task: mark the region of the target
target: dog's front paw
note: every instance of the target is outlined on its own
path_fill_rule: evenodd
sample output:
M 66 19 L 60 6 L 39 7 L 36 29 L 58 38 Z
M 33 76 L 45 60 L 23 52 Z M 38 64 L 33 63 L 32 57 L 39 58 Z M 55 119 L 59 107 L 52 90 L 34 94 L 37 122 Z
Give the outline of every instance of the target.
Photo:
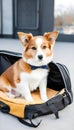
M 6 93 L 8 92 L 4 93 L 10 98 L 15 98 L 15 95 L 11 94 L 11 92 Z
M 34 102 L 33 98 L 28 96 L 29 97 L 24 97 L 25 100 L 29 102 Z
M 44 97 L 41 99 L 45 102 L 49 100 L 48 97 Z
M 33 98 L 29 98 L 25 100 L 29 101 L 27 102 L 34 102 Z

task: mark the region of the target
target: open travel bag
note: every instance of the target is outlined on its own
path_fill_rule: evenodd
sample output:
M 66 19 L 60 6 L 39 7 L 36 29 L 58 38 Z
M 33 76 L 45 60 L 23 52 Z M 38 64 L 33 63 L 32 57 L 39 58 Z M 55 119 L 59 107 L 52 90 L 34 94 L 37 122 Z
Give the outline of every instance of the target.
M 8 113 L 18 118 L 20 122 L 28 126 L 32 127 L 36 127 L 42 122 L 40 121 L 39 123 L 35 124 L 33 119 L 40 116 L 50 114 L 54 114 L 56 118 L 59 118 L 58 110 L 59 111 L 63 109 L 67 106 L 72 103 L 73 99 L 73 97 L 71 85 L 70 75 L 68 70 L 66 66 L 59 63 L 56 63 L 52 62 L 48 65 L 50 69 L 50 71 L 48 75 L 47 92 L 49 100 L 46 102 L 42 102 L 40 98 L 39 90 L 32 92 L 33 99 L 34 97 L 34 102 L 32 103 L 27 102 L 26 100 L 20 97 L 16 98 L 8 98 L 1 90 L 0 93 L 0 110 L 5 113 Z M 20 58 L 21 58 L 21 54 L 20 53 L 5 51 L 0 51 L 0 74 L 1 74 L 10 66 L 16 61 Z

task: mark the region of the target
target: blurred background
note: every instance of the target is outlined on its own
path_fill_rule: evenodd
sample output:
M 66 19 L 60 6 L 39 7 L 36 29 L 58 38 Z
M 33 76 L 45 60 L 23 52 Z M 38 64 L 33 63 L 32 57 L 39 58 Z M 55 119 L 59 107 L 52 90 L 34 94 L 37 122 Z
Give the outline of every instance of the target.
M 58 31 L 62 34 L 69 34 L 69 35 L 73 34 L 74 36 L 74 1 L 72 0 L 65 1 L 63 0 L 55 0 L 54 15 L 54 19 L 55 17 L 54 22 L 54 28 L 58 30 L 60 30 Z
M 58 30 L 60 34 L 57 40 L 59 41 L 63 41 L 74 42 L 74 1 L 72 0 L 66 0 L 68 1 L 62 0 L 0 0 L 0 37 L 17 38 L 17 31 L 31 32 L 32 33 L 35 35 L 41 35 L 45 32 L 53 31 L 54 30 Z

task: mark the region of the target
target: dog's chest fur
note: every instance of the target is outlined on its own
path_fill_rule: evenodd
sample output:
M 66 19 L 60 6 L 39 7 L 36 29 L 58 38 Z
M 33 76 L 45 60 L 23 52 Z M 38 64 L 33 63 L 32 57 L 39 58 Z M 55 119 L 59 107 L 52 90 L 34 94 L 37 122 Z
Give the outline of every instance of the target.
M 20 78 L 21 82 L 22 82 L 26 85 L 27 84 L 31 92 L 32 91 L 34 90 L 37 89 L 37 87 L 39 87 L 41 81 L 45 79 L 46 77 L 47 79 L 48 71 L 47 69 L 39 69 L 41 68 L 34 70 L 33 69 L 31 73 L 27 73 L 23 72 L 20 73 Z M 26 87 L 26 86 L 25 85 L 25 87 Z

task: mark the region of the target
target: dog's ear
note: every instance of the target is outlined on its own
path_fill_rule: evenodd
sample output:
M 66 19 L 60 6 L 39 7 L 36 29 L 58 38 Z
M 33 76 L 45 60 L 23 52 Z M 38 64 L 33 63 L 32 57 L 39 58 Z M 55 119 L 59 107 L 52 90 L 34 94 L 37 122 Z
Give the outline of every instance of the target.
M 49 41 L 50 41 L 50 45 L 52 49 L 53 47 L 56 39 L 57 39 L 59 32 L 58 31 L 54 31 L 52 32 L 44 33 L 44 37 Z
M 27 43 L 32 39 L 33 35 L 31 33 L 27 34 L 29 33 L 20 32 L 17 32 L 18 36 L 20 40 L 23 44 L 25 47 L 26 43 Z
M 44 37 L 48 40 L 51 41 L 49 40 L 54 40 L 54 42 L 57 38 L 58 36 L 58 31 L 54 31 L 52 32 L 44 33 Z

